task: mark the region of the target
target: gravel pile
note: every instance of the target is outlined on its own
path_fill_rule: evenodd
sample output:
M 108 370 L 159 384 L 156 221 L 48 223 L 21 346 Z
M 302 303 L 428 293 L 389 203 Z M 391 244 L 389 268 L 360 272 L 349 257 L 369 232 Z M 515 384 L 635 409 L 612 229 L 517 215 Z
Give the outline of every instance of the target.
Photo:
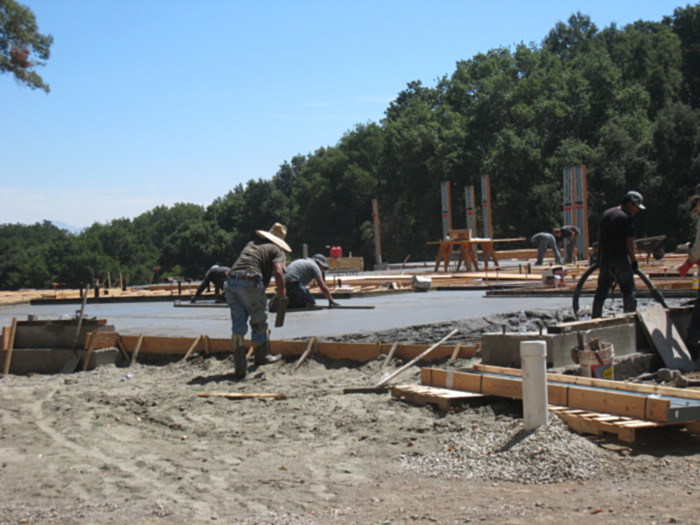
M 559 483 L 570 480 L 587 480 L 595 477 L 607 461 L 605 452 L 587 439 L 571 432 L 556 415 L 550 415 L 550 423 L 532 432 L 526 432 L 523 428 L 522 420 L 501 417 L 488 426 L 474 425 L 447 436 L 441 451 L 425 454 L 403 455 L 401 461 L 406 468 L 432 476 L 489 480 L 496 482 L 508 481 L 529 484 L 542 484 Z

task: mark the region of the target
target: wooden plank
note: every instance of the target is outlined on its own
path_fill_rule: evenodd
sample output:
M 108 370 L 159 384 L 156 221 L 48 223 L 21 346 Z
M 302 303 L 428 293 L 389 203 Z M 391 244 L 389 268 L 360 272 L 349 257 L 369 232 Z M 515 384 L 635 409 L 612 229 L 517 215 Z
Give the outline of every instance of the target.
M 493 395 L 515 399 L 522 399 L 522 382 L 520 379 L 489 376 L 483 376 L 481 384 L 481 393 L 489 395 Z
M 197 396 L 205 398 L 214 397 L 223 397 L 229 399 L 249 399 L 253 398 L 270 399 L 281 400 L 286 399 L 286 395 L 277 393 L 215 393 L 203 392 L 201 393 L 197 393 Z
M 443 411 L 448 411 L 457 404 L 476 399 L 483 399 L 485 396 L 476 393 L 466 392 L 459 392 L 448 389 L 418 385 L 390 386 L 392 397 L 404 398 L 406 401 L 423 406 L 429 404 L 433 404 Z
M 646 397 L 623 393 L 612 393 L 608 391 L 579 388 L 571 386 L 569 390 L 568 406 L 576 408 L 627 416 L 639 419 L 645 419 Z
M 668 368 L 684 372 L 693 371 L 697 368 L 675 326 L 669 318 L 665 310 L 661 305 L 656 304 L 639 310 L 636 314 L 641 323 L 652 347 L 657 351 Z
M 644 394 L 654 394 L 672 397 L 700 400 L 700 390 L 631 383 L 626 382 L 557 374 L 548 373 L 547 378 L 549 382 L 569 383 L 577 385 L 597 387 Z M 492 365 L 474 364 L 473 370 L 481 372 L 516 376 L 521 377 L 521 370 L 517 369 L 491 366 Z
M 4 363 L 3 370 L 3 377 L 8 375 L 9 373 L 11 361 L 17 327 L 17 319 L 13 318 L 12 324 L 10 329 Z
M 118 332 L 105 332 L 95 331 L 87 334 L 86 339 L 86 346 L 92 345 L 93 350 L 107 348 L 118 347 L 119 336 Z

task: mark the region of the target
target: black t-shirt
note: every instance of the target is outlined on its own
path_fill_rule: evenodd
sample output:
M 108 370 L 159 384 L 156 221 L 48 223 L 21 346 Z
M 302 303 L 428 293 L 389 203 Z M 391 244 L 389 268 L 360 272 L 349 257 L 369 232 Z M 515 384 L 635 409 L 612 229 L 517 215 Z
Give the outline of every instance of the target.
M 618 207 L 607 209 L 602 215 L 599 228 L 598 262 L 602 265 L 619 264 L 629 263 L 629 253 L 627 247 L 627 238 L 634 238 L 634 230 L 632 220 L 632 216 L 627 213 Z
M 578 235 L 582 232 L 581 231 L 578 227 L 571 225 L 565 225 L 560 228 L 562 236 L 562 238 L 567 239 L 571 238 L 574 235 Z

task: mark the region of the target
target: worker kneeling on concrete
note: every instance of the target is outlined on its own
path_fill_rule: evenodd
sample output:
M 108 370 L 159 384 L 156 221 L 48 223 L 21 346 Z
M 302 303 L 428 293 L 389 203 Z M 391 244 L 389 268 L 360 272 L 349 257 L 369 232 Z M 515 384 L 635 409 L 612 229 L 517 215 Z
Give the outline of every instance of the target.
M 325 257 L 321 254 L 317 254 L 312 257 L 303 259 L 298 259 L 289 264 L 285 270 L 285 280 L 287 288 L 287 295 L 289 298 L 288 309 L 294 309 L 309 308 L 315 306 L 316 302 L 312 294 L 308 291 L 307 286 L 314 280 L 324 296 L 329 302 L 329 307 L 339 306 L 333 299 L 332 295 L 324 279 L 324 273 L 329 267 Z M 271 312 L 276 310 L 274 302 L 270 306 Z

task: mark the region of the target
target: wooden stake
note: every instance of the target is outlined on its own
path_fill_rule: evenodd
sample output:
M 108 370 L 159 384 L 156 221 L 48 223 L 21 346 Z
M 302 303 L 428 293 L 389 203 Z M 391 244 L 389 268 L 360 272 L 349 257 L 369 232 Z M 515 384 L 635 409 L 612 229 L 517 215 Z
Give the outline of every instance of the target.
M 203 337 L 203 335 L 199 335 L 189 349 L 185 355 L 183 359 L 185 361 L 188 359 Z
M 136 362 L 137 357 L 143 341 L 144 335 L 140 334 L 136 345 L 130 361 L 129 366 Z
M 16 333 L 17 323 L 17 319 L 13 317 L 12 325 L 10 331 L 9 338 L 9 342 L 5 357 L 3 372 L 3 376 L 7 376 L 9 373 L 12 352 L 13 350 L 15 337 Z
M 449 363 L 453 363 L 458 358 L 461 348 L 461 343 L 458 343 L 455 347 L 455 348 L 448 362 Z
M 398 341 L 394 342 L 389 352 L 388 353 L 386 358 L 381 368 L 385 368 L 388 364 L 392 358 L 397 349 L 399 344 Z
M 312 352 L 315 348 L 316 344 L 316 337 L 312 337 L 306 349 L 300 358 L 294 366 L 292 372 L 295 372 L 299 367 L 307 358 Z

